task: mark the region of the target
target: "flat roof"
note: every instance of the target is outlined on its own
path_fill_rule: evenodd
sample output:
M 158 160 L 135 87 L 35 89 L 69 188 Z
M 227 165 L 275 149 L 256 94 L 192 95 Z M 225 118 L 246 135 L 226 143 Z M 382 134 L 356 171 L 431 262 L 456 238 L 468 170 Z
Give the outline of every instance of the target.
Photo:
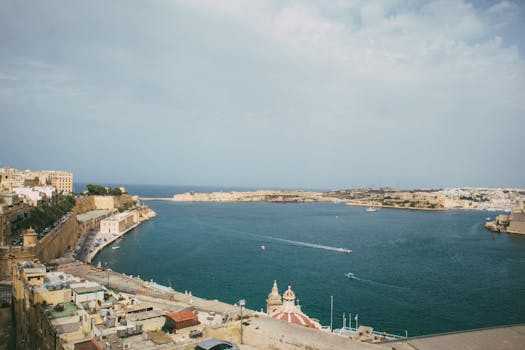
M 46 268 L 44 267 L 35 267 L 31 268 L 24 268 L 23 271 L 26 275 L 45 274 L 46 272 Z
M 92 293 L 101 291 L 105 291 L 104 290 L 101 286 L 93 286 L 89 287 L 85 287 L 73 288 L 76 294 L 81 294 Z
M 72 316 L 76 314 L 77 307 L 76 306 L 73 302 L 66 302 L 68 303 L 64 303 L 56 304 L 63 306 L 63 310 L 60 311 L 55 309 L 55 306 L 50 306 L 47 310 L 52 319 L 55 319 L 64 317 L 68 317 Z
M 126 318 L 127 318 L 133 321 L 141 321 L 145 320 L 164 316 L 165 312 L 160 310 L 153 310 L 151 311 L 141 312 L 127 315 Z
M 134 312 L 138 312 L 139 311 L 153 308 L 153 305 L 149 303 L 140 303 L 142 304 L 129 305 L 125 306 L 124 309 L 126 313 Z
M 77 216 L 77 221 L 82 222 L 88 221 L 92 219 L 100 217 L 108 214 L 112 212 L 111 210 L 103 209 L 97 209 L 99 210 L 94 210 L 86 212 L 87 213 L 79 214 Z

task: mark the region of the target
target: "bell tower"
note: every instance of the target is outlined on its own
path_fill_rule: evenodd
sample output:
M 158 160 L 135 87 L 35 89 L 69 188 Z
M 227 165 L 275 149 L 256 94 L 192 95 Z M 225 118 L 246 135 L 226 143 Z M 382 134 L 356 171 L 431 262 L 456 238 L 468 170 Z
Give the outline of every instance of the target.
M 276 280 L 274 280 L 273 286 L 271 291 L 268 296 L 267 300 L 267 314 L 270 315 L 283 304 L 281 297 L 279 293 L 277 285 Z

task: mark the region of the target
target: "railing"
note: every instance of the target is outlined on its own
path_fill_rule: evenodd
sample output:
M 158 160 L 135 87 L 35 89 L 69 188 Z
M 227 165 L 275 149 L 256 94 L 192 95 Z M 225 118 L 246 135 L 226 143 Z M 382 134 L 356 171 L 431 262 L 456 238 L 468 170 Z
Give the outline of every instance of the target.
M 405 338 L 407 337 L 394 334 L 384 332 L 374 331 L 371 333 L 367 333 L 369 334 L 375 338 L 377 337 L 378 339 L 385 340 L 394 340 L 407 339 Z M 354 336 L 359 336 L 359 335 L 356 328 L 352 327 L 344 327 L 342 328 L 333 330 L 333 333 L 338 335 L 345 336 L 353 337 Z

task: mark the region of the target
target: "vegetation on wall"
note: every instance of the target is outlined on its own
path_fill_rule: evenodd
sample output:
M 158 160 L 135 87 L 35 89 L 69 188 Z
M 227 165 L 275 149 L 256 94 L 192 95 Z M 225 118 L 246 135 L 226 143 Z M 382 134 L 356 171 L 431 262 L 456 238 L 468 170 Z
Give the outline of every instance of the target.
M 88 195 L 92 195 L 113 196 L 118 196 L 122 194 L 122 191 L 118 187 L 116 188 L 106 187 L 98 185 L 90 184 L 89 183 L 86 187 L 87 189 Z
M 72 196 L 65 196 L 55 203 L 48 203 L 34 208 L 30 211 L 28 216 L 23 221 L 20 228 L 24 230 L 32 226 L 38 233 L 43 232 L 47 228 L 49 228 L 67 213 L 71 211 L 75 204 L 75 198 Z

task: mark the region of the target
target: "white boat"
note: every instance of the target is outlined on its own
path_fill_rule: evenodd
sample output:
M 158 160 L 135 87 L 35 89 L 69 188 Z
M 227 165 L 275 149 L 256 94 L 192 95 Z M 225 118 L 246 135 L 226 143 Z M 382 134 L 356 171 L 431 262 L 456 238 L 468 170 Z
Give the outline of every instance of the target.
M 490 221 L 491 219 L 492 218 L 488 217 L 487 216 L 486 221 Z
M 266 246 L 264 245 L 262 245 L 260 246 L 261 250 L 266 250 Z
M 355 279 L 355 275 L 353 273 L 349 272 L 348 272 L 344 274 L 344 276 L 350 279 Z
M 377 211 L 377 208 L 376 208 L 372 206 L 368 207 L 364 210 L 367 212 L 373 212 Z
M 344 253 L 348 253 L 346 254 L 352 253 L 352 250 L 347 248 L 341 248 L 340 251 Z
M 115 250 L 121 248 L 118 246 L 113 246 L 112 249 Z

